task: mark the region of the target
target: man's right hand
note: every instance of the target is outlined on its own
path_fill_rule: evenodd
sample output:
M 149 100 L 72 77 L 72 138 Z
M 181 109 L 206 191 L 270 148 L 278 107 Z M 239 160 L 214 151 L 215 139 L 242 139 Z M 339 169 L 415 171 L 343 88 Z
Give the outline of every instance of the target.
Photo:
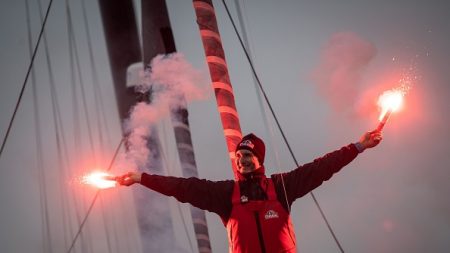
M 121 185 L 129 186 L 134 184 L 136 183 L 140 183 L 142 174 L 141 172 L 129 172 L 125 174 L 120 176 L 118 176 L 116 177 L 116 181 Z

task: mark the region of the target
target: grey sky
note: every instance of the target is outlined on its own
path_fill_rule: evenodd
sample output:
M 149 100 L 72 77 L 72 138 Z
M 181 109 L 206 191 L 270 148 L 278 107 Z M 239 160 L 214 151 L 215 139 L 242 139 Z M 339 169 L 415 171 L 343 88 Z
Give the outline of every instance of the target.
M 448 197 L 450 193 L 449 117 L 450 77 L 447 69 L 450 64 L 448 3 L 442 0 L 422 1 L 255 1 L 243 2 L 243 11 L 257 71 L 298 160 L 304 163 L 358 139 L 363 132 L 376 126 L 378 117 L 374 100 L 383 87 L 392 87 L 401 73 L 409 72 L 420 77 L 406 97 L 404 110 L 394 115 L 385 127 L 383 142 L 377 148 L 364 152 L 353 162 L 314 192 L 346 252 L 447 252 L 450 245 L 450 204 Z M 46 28 L 66 139 L 71 167 L 66 168 L 68 175 L 63 177 L 55 159 L 56 148 L 45 57 L 42 44 L 35 62 L 44 148 L 44 153 L 54 252 L 64 252 L 76 226 L 76 215 L 83 216 L 86 206 L 69 204 L 72 230 L 63 228 L 61 190 L 74 191 L 81 203 L 89 203 L 94 192 L 79 185 L 75 179 L 92 164 L 86 124 L 81 120 L 80 141 L 83 152 L 75 150 L 74 128 L 67 35 L 66 16 L 64 1 L 55 1 Z M 42 225 L 34 133 L 31 83 L 29 83 L 0 163 L 0 244 L 5 252 L 43 252 Z M 328 97 L 323 95 L 311 79 L 311 74 L 320 61 L 323 49 L 335 33 L 350 32 L 375 45 L 376 55 L 361 72 L 354 105 L 337 111 Z M 275 145 L 280 157 L 280 164 L 275 163 L 274 154 L 267 154 L 266 165 L 269 173 L 291 170 L 294 164 L 282 142 L 279 132 L 275 130 L 275 143 L 270 142 L 261 116 L 249 67 L 220 0 L 214 1 L 243 133 L 253 132 L 265 139 L 270 150 Z M 3 138 L 23 81 L 29 61 L 24 1 L 3 0 L 1 9 L 0 86 L 0 133 Z M 99 202 L 88 222 L 92 240 L 84 246 L 95 252 L 107 252 L 105 226 L 114 240 L 112 252 L 139 251 L 139 239 L 134 217 L 130 189 L 120 188 L 103 193 L 103 206 Z M 215 180 L 233 178 L 214 98 L 211 93 L 209 100 L 193 103 L 189 107 L 191 129 L 200 177 Z M 97 1 L 86 1 L 96 63 L 99 74 L 108 128 L 100 128 L 107 138 L 103 147 L 98 141 L 98 131 L 94 130 L 95 152 L 99 164 L 106 167 L 120 138 L 120 128 Z M 292 217 L 296 228 L 298 247 L 301 252 L 339 252 L 310 197 L 306 196 L 293 204 Z M 207 72 L 202 46 L 191 1 L 167 1 L 177 48 L 196 68 Z M 70 1 L 85 86 L 92 91 L 92 79 L 83 24 L 80 1 Z M 226 232 L 217 214 L 206 213 L 213 252 L 228 252 Z M 170 131 L 161 131 L 171 174 L 180 174 L 174 148 L 169 144 L 173 139 Z M 175 202 L 171 201 L 178 238 L 181 247 L 189 247 Z M 31 3 L 34 43 L 40 28 L 37 3 Z M 89 94 L 88 105 L 94 123 L 94 98 Z M 234 1 L 227 1 L 236 21 Z M 189 215 L 183 212 L 184 218 L 189 221 Z M 195 241 L 190 227 L 190 239 Z

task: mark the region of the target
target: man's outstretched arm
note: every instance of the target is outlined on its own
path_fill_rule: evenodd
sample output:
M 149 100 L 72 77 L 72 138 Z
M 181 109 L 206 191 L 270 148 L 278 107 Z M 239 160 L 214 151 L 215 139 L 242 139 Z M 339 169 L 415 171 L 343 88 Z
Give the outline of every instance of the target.
M 357 143 L 350 144 L 316 159 L 312 162 L 303 165 L 287 173 L 279 174 L 273 176 L 274 180 L 278 182 L 278 185 L 282 184 L 283 179 L 286 188 L 286 192 L 289 204 L 290 206 L 294 200 L 308 193 L 319 186 L 325 181 L 329 180 L 333 174 L 337 172 L 356 158 L 357 155 L 367 149 L 377 146 L 382 140 L 381 132 L 377 131 L 371 131 L 363 134 Z M 284 190 L 277 190 L 277 193 L 284 195 Z M 281 174 L 283 177 L 281 180 Z
M 138 183 L 146 187 L 165 195 L 174 197 L 179 201 L 185 203 L 189 203 L 198 208 L 216 213 L 222 217 L 228 217 L 231 210 L 231 202 L 225 200 L 230 200 L 234 184 L 232 180 L 224 181 L 212 181 L 193 177 L 189 178 L 185 178 L 168 176 L 154 175 L 138 172 L 129 172 L 125 174 L 116 178 L 116 179 L 119 184 L 129 186 Z

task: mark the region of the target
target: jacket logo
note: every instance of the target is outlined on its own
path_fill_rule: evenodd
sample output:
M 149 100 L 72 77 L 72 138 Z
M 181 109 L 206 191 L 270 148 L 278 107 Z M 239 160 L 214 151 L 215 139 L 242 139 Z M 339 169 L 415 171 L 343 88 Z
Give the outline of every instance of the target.
M 265 217 L 266 220 L 269 219 L 279 218 L 279 216 L 277 212 L 273 210 L 271 210 L 267 211 L 267 212 L 264 217 Z
M 252 149 L 254 148 L 254 144 L 249 140 L 245 140 L 243 141 L 238 145 L 241 146 L 246 146 L 251 148 Z
M 242 197 L 241 195 L 240 201 L 241 199 L 241 203 L 245 203 L 248 202 L 248 197 L 244 195 Z

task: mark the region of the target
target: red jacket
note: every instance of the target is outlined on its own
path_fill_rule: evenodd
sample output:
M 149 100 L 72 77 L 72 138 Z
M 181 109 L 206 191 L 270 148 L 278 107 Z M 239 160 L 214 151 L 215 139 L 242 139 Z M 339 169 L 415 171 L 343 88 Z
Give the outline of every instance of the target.
M 264 178 L 267 196 L 267 200 L 248 200 L 245 195 L 241 195 L 239 183 L 236 182 L 233 190 L 232 201 L 233 206 L 230 217 L 226 225 L 229 242 L 229 252 L 242 253 L 291 252 L 295 252 L 295 236 L 293 226 L 289 215 L 277 199 L 275 188 L 272 180 Z
M 230 235 L 235 238 L 230 238 L 230 252 L 259 252 L 257 251 L 249 251 L 245 248 L 239 248 L 242 244 L 236 243 L 246 236 L 235 230 L 250 231 L 252 237 L 259 236 L 254 224 L 250 227 L 239 225 L 250 220 L 239 218 L 250 215 L 244 211 L 242 206 L 233 201 L 238 195 L 245 196 L 250 203 L 262 203 L 268 207 L 258 214 L 259 220 L 269 217 L 278 215 L 281 221 L 262 229 L 264 244 L 269 249 L 277 247 L 272 245 L 280 245 L 280 248 L 286 249 L 295 244 L 294 232 L 288 214 L 292 202 L 319 186 L 351 161 L 357 156 L 358 151 L 354 144 L 350 144 L 328 154 L 311 162 L 301 166 L 289 172 L 280 174 L 273 174 L 269 180 L 264 176 L 251 176 L 241 181 L 235 182 L 234 180 L 216 181 L 194 178 L 182 178 L 166 176 L 143 174 L 141 184 L 145 186 L 168 196 L 172 196 L 181 202 L 189 203 L 198 208 L 218 214 L 227 228 Z M 265 236 L 265 232 L 275 227 L 283 231 L 272 232 L 272 236 Z M 295 248 L 290 251 L 280 251 L 283 252 L 295 252 Z M 287 240 L 290 235 L 292 241 Z M 269 253 L 278 251 L 265 251 Z M 270 185 L 274 185 L 272 191 Z M 289 230 L 287 233 L 283 229 Z M 254 217 L 252 222 L 256 221 Z M 237 186 L 238 190 L 234 190 Z

